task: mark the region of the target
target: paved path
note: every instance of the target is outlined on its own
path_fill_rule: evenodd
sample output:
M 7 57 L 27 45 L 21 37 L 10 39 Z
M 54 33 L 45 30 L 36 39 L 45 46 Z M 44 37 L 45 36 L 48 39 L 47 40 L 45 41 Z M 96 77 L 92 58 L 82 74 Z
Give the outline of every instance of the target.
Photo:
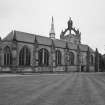
M 37 75 L 27 76 L 13 76 L 1 77 L 0 80 L 0 105 L 105 105 L 105 73 L 96 73 L 98 74 L 92 73 L 71 73 L 69 74 L 46 74 Z

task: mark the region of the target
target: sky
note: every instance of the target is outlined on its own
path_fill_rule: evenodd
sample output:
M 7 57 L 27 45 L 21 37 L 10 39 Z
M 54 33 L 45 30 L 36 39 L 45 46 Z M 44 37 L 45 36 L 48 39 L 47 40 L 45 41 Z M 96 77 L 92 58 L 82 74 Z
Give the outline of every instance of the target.
M 99 51 L 99 52 L 103 54 L 105 53 L 105 0 L 0 0 L 0 34 L 1 38 L 7 37 L 6 36 L 7 34 L 13 30 L 21 31 L 30 33 L 34 34 L 38 34 L 40 35 L 49 37 L 49 35 L 51 24 L 51 18 L 53 15 L 54 19 L 54 23 L 56 35 L 56 38 L 59 38 L 60 34 L 62 30 L 63 29 L 67 28 L 67 22 L 69 19 L 69 17 L 71 17 L 74 23 L 74 27 L 79 28 L 80 32 L 82 33 L 81 36 L 81 42 L 90 46 L 94 51 L 97 47 Z

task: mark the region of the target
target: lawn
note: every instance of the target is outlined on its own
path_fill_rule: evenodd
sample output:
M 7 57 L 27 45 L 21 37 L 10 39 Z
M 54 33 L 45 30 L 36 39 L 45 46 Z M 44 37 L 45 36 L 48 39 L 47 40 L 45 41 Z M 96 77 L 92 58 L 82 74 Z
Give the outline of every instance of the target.
M 0 76 L 0 105 L 105 105 L 105 75 L 101 73 L 70 73 L 68 74 L 44 74 L 26 75 L 15 75 L 13 76 L 9 75 Z

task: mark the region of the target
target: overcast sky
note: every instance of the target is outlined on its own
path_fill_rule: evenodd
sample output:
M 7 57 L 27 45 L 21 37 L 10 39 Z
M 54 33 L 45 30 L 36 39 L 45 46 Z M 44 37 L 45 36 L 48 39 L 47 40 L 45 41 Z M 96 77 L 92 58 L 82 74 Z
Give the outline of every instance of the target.
M 74 22 L 74 26 L 78 28 L 80 28 L 80 30 L 82 34 L 82 43 L 87 44 L 94 49 L 97 48 L 98 48 L 100 53 L 104 54 L 105 52 L 105 0 L 0 0 L 0 35 L 2 38 L 6 36 L 10 31 L 14 29 L 15 30 L 22 31 L 45 36 L 49 36 L 49 33 L 51 21 L 51 17 L 53 16 L 54 18 L 55 30 L 56 34 L 56 38 L 59 38 L 61 30 L 66 28 L 67 26 L 67 22 L 70 16 Z

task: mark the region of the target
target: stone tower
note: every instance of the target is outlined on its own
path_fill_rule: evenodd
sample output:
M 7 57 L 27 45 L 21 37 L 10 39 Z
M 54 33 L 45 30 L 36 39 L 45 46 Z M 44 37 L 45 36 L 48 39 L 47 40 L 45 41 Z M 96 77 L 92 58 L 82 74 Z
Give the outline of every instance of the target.
M 51 39 L 55 39 L 55 35 L 54 24 L 53 15 L 52 18 L 51 27 L 50 31 L 49 36 Z
M 65 30 L 61 32 L 60 37 L 61 40 L 65 40 L 74 44 L 80 44 L 81 42 L 81 31 L 80 33 L 79 29 L 77 29 L 73 26 L 73 22 L 71 18 L 70 16 L 68 23 L 67 22 L 68 26 Z M 67 33 L 69 30 L 69 34 Z

